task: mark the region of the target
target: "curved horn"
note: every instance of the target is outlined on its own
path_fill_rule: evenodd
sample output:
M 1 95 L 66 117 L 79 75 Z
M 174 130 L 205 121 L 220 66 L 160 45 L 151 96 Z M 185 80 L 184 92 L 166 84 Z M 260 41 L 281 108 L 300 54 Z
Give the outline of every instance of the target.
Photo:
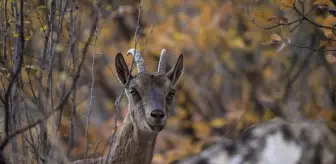
M 146 70 L 144 64 L 144 60 L 141 55 L 139 51 L 137 51 L 133 48 L 131 49 L 127 52 L 127 55 L 132 54 L 134 58 L 135 62 L 137 66 L 138 72 L 142 72 Z
M 166 68 L 166 50 L 164 49 L 162 49 L 159 62 L 158 69 L 158 73 L 164 73 Z

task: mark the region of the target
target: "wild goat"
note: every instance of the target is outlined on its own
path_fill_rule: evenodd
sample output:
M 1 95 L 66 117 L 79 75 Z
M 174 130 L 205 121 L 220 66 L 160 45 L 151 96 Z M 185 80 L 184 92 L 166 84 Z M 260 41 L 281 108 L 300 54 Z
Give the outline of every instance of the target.
M 323 122 L 315 120 L 309 120 L 297 122 L 288 122 L 280 118 L 276 118 L 246 129 L 238 138 L 231 140 L 222 140 L 201 151 L 199 155 L 195 155 L 181 160 L 172 162 L 172 164 L 336 164 L 336 136 L 327 128 Z
M 140 53 L 134 49 L 130 49 L 127 54 L 132 54 L 134 57 L 138 72 L 135 76 L 131 75 L 127 65 L 121 53 L 118 53 L 115 58 L 115 66 L 117 73 L 118 79 L 125 89 L 125 92 L 128 99 L 128 112 L 125 118 L 120 132 L 117 137 L 116 141 L 113 145 L 112 151 L 109 158 L 105 157 L 101 157 L 96 159 L 90 159 L 86 160 L 86 164 L 99 163 L 105 163 L 106 159 L 108 164 L 150 164 L 152 160 L 157 134 L 165 128 L 168 113 L 173 110 L 175 94 L 175 86 L 179 79 L 183 71 L 183 54 L 180 55 L 174 67 L 167 73 L 165 72 L 166 66 L 166 50 L 162 49 L 157 72 L 153 73 L 146 71 L 143 59 Z M 84 159 L 73 163 L 76 164 L 85 163 Z

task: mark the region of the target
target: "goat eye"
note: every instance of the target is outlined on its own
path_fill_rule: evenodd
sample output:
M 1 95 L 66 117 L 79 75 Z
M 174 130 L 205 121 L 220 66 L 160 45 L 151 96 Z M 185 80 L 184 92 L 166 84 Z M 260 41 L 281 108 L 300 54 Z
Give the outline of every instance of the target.
M 141 96 L 140 96 L 138 91 L 134 88 L 130 88 L 128 92 L 129 92 L 133 100 L 133 101 L 138 102 L 141 98 Z
M 130 88 L 129 92 L 133 95 L 136 94 L 136 90 L 134 88 Z

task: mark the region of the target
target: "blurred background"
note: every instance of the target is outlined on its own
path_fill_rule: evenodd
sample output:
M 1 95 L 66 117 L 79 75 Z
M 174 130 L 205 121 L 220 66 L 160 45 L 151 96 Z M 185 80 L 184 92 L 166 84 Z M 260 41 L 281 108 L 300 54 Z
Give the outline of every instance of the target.
M 146 68 L 152 72 L 156 71 L 161 49 L 166 48 L 168 56 L 167 71 L 174 65 L 179 54 L 185 55 L 184 72 L 177 86 L 176 99 L 176 108 L 169 118 L 167 127 L 158 135 L 153 164 L 164 164 L 199 151 L 201 147 L 219 138 L 227 137 L 232 138 L 248 126 L 278 116 L 291 120 L 306 118 L 326 120 L 331 128 L 336 129 L 336 84 L 335 25 L 336 19 L 333 15 L 334 4 L 328 0 L 163 0 L 31 0 L 23 1 L 24 9 L 22 13 L 24 30 L 21 31 L 20 0 L 1 0 L 0 5 L 1 34 L 0 38 L 1 99 L 1 138 L 5 136 L 6 109 L 10 111 L 9 131 L 13 132 L 42 118 L 59 106 L 59 112 L 54 113 L 48 120 L 13 138 L 6 148 L 9 157 L 17 156 L 11 159 L 14 163 L 32 163 L 38 159 L 38 153 L 62 152 L 70 160 L 83 158 L 86 144 L 90 157 L 102 155 L 107 152 L 107 148 L 116 126 L 120 126 L 127 111 L 127 97 L 122 97 L 119 112 L 115 107 L 115 102 L 124 88 L 116 78 L 114 63 L 115 55 L 120 51 L 130 67 L 133 58 L 125 53 L 136 45 L 137 49 L 142 50 Z M 20 38 L 24 40 L 23 62 L 19 61 L 17 55 L 20 51 Z M 85 55 L 76 86 L 72 85 L 84 53 Z M 20 69 L 18 81 L 11 81 L 18 67 Z M 6 94 L 10 85 L 13 93 Z M 4 102 L 10 102 L 10 106 L 6 106 Z M 63 101 L 65 94 L 69 99 Z

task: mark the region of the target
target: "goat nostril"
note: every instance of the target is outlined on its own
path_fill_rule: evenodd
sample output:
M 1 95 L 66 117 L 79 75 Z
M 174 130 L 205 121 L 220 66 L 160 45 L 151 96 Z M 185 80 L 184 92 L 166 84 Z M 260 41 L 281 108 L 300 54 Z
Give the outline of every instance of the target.
M 156 119 L 161 119 L 165 117 L 165 113 L 161 110 L 157 109 L 151 112 L 151 116 Z

